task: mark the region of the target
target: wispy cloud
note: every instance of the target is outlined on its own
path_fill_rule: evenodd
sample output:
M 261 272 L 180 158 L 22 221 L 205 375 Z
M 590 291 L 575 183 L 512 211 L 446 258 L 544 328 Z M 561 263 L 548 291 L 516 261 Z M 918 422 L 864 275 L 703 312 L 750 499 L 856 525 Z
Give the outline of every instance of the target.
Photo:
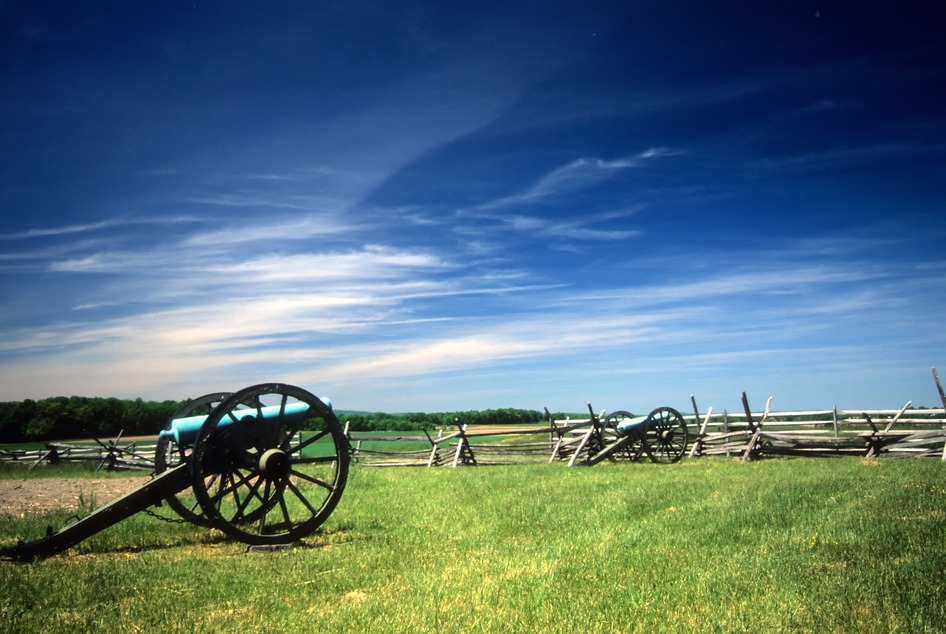
M 289 217 L 265 217 L 251 223 L 229 221 L 225 227 L 216 227 L 210 230 L 196 232 L 184 239 L 182 243 L 184 248 L 229 247 L 255 242 L 263 250 L 280 249 L 280 242 L 309 240 L 316 238 L 325 238 L 353 232 L 363 232 L 371 226 L 367 224 L 354 225 L 346 221 L 334 212 L 323 212 L 319 214 L 296 215 Z
M 554 169 L 541 177 L 524 191 L 478 205 L 477 210 L 491 210 L 582 190 L 604 182 L 623 170 L 641 167 L 646 161 L 661 157 L 674 155 L 679 152 L 666 148 L 651 148 L 637 155 L 611 160 L 605 160 L 593 157 L 581 157 L 567 164 Z
M 297 168 L 286 172 L 258 173 L 246 175 L 246 178 L 250 180 L 286 182 L 303 182 L 330 177 L 335 177 L 339 176 L 339 170 L 326 166 L 308 168 Z
M 355 252 L 343 252 L 279 254 L 249 259 L 241 262 L 213 267 L 212 273 L 244 280 L 249 283 L 292 282 L 315 282 L 331 279 L 353 280 L 398 278 L 404 276 L 406 271 L 424 269 L 442 271 L 450 267 L 448 263 L 433 255 L 409 251 L 401 251 L 377 245 L 369 245 Z
M 458 220 L 469 222 L 474 220 L 475 224 L 457 224 L 453 229 L 456 233 L 469 236 L 506 235 L 510 231 L 533 238 L 554 239 L 569 241 L 619 241 L 640 236 L 642 231 L 634 229 L 616 229 L 599 226 L 617 220 L 624 220 L 636 214 L 642 207 L 638 206 L 619 212 L 606 212 L 598 214 L 569 215 L 564 219 L 552 219 L 539 216 L 520 214 L 505 214 L 494 211 L 464 210 L 457 213 Z M 504 248 L 499 245 L 493 244 L 491 249 Z
M 753 162 L 756 167 L 767 172 L 787 170 L 796 171 L 807 171 L 838 167 L 849 169 L 854 165 L 873 162 L 889 162 L 924 155 L 932 155 L 942 153 L 945 147 L 934 144 L 929 144 L 914 140 L 860 146 L 832 147 L 821 151 L 790 155 L 776 158 L 768 158 Z
M 144 217 L 122 218 L 113 218 L 90 223 L 76 224 L 30 229 L 26 231 L 11 233 L 0 233 L 0 240 L 28 240 L 38 238 L 45 238 L 95 232 L 122 227 L 137 225 L 174 225 L 198 222 L 197 218 L 193 216 L 161 216 L 153 218 Z
M 224 207 L 270 209 L 276 209 L 302 211 L 312 211 L 311 201 L 303 200 L 294 200 L 285 196 L 273 196 L 262 193 L 254 193 L 229 194 L 189 198 L 185 202 L 193 204 Z

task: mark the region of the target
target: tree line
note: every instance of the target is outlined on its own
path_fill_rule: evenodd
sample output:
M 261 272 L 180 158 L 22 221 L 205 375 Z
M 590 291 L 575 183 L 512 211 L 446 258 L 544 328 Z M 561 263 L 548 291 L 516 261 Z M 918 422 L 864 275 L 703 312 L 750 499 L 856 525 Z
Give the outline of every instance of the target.
M 19 402 L 0 402 L 0 443 L 10 443 L 95 437 L 101 439 L 114 438 L 120 433 L 130 436 L 141 435 L 155 435 L 164 427 L 170 416 L 185 403 L 177 401 L 164 401 L 124 400 L 116 398 L 84 397 L 73 396 L 48 398 L 35 401 L 30 399 Z
M 361 413 L 341 412 L 337 414 L 342 423 L 349 423 L 349 431 L 408 431 L 431 430 L 444 427 L 452 427 L 456 424 L 484 424 L 493 425 L 516 424 L 534 424 L 545 420 L 545 414 L 539 411 L 511 408 L 475 410 L 439 413 L 422 413 L 418 412 L 393 414 L 387 413 Z
M 155 435 L 163 428 L 172 414 L 188 401 L 145 401 L 141 399 L 127 400 L 109 398 L 72 396 L 14 402 L 0 402 L 0 443 L 33 442 L 93 437 L 101 439 L 113 439 L 120 433 L 126 436 Z M 532 410 L 506 408 L 436 413 L 336 412 L 342 424 L 348 422 L 350 431 L 408 431 L 431 430 L 442 427 L 452 427 L 457 420 L 462 424 L 535 424 L 545 420 L 544 413 Z M 555 414 L 555 418 L 564 418 L 564 414 Z

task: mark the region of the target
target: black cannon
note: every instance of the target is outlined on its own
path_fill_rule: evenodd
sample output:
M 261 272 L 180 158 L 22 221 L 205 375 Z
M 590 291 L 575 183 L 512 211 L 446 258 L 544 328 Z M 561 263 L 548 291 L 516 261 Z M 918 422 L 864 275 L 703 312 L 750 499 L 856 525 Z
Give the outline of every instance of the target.
M 190 522 L 218 529 L 230 537 L 251 545 L 272 545 L 292 543 L 313 533 L 331 514 L 344 492 L 349 466 L 349 444 L 329 403 L 298 387 L 277 383 L 256 385 L 234 393 L 214 393 L 194 400 L 173 415 L 159 436 L 155 459 L 155 474 L 149 482 L 56 532 L 50 527 L 44 537 L 0 549 L 0 558 L 18 561 L 29 561 L 59 553 L 131 515 L 165 503 Z

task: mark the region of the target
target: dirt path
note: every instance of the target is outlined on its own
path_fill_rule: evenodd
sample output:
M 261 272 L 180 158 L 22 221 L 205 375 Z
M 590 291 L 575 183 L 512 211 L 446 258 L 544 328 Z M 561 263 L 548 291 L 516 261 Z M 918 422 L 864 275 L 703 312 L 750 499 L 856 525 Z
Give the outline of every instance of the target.
M 127 493 L 147 481 L 148 476 L 138 477 L 106 478 L 44 478 L 8 479 L 0 480 L 0 515 L 15 516 L 42 514 L 54 509 L 78 510 L 81 497 L 88 501 L 93 501 L 95 508 Z

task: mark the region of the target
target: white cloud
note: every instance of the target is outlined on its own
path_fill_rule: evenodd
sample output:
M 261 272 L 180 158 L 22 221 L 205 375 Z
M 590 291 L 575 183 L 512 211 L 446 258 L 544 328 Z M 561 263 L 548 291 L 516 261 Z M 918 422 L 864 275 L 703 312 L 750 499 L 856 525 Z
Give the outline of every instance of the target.
M 136 225 L 172 225 L 197 222 L 197 219 L 191 216 L 164 216 L 153 218 L 112 218 L 96 222 L 32 229 L 21 232 L 0 234 L 0 240 L 23 241 L 38 238 L 47 238 L 84 233 L 90 233 L 120 227 Z
M 524 203 L 586 189 L 605 181 L 623 170 L 641 167 L 644 162 L 656 158 L 677 154 L 678 152 L 665 148 L 651 148 L 636 155 L 612 160 L 605 160 L 594 157 L 580 157 L 567 164 L 554 169 L 544 175 L 524 191 L 479 205 L 478 210 L 490 210 Z

